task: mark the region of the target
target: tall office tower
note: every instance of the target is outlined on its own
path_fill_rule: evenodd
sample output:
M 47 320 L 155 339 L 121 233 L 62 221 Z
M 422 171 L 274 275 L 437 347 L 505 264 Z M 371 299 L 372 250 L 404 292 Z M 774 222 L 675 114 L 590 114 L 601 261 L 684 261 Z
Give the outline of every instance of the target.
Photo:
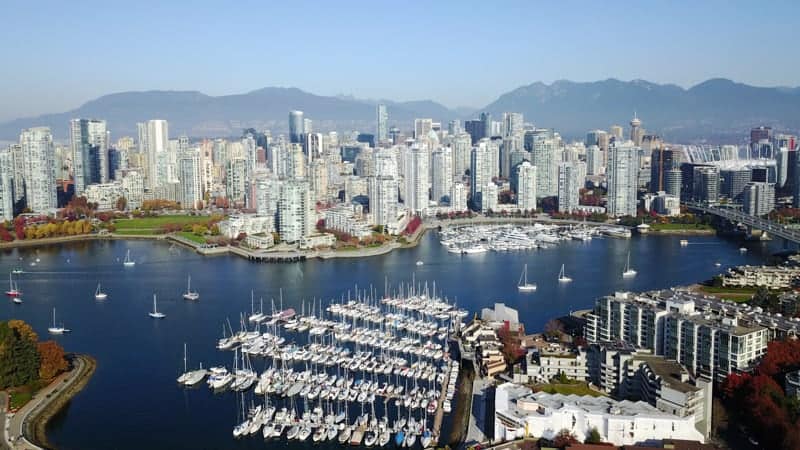
M 674 168 L 678 168 L 681 161 L 680 151 L 668 148 L 655 148 L 651 154 L 651 163 L 650 192 L 666 191 L 666 174 Z
M 178 156 L 178 175 L 180 183 L 179 186 L 180 191 L 179 196 L 182 207 L 186 209 L 197 209 L 204 198 L 201 179 L 201 168 L 200 153 L 198 149 L 190 149 L 182 152 Z
M 419 140 L 423 139 L 428 137 L 432 128 L 432 119 L 415 119 L 414 124 L 414 139 Z
M 471 164 L 472 141 L 470 135 L 466 133 L 459 133 L 452 139 L 451 146 L 453 150 L 453 176 L 460 177 L 465 175 Z
M 557 163 L 561 160 L 558 154 L 559 150 L 556 139 L 540 138 L 534 139 L 531 155 L 531 163 L 537 167 L 537 195 L 541 198 L 555 196 L 558 194 L 558 170 Z
M 587 147 L 586 155 L 587 175 L 598 175 L 602 174 L 602 153 L 598 145 L 594 144 Z
M 9 221 L 13 219 L 13 207 L 14 203 L 13 182 L 13 156 L 10 148 L 0 149 L 0 220 Z
M 323 156 L 323 135 L 320 133 L 306 133 L 304 141 L 304 149 L 306 160 L 310 163 Z
M 311 175 L 310 177 L 312 193 L 312 200 L 314 203 L 327 201 L 328 193 L 328 169 L 326 159 L 315 159 L 311 165 L 310 169 Z
M 240 157 L 236 157 L 230 159 L 226 165 L 226 177 L 225 181 L 226 193 L 226 197 L 231 205 L 238 204 L 244 204 L 245 200 L 246 185 L 245 172 L 246 162 L 244 158 Z
M 312 229 L 312 210 L 313 206 L 310 199 L 310 187 L 308 182 L 304 180 L 288 180 L 281 184 L 280 195 L 278 205 L 278 219 L 280 236 L 282 241 L 289 243 L 298 243 L 310 236 Z
M 406 188 L 405 206 L 410 210 L 412 214 L 417 214 L 422 212 L 427 209 L 429 196 L 428 194 L 429 176 L 428 164 L 429 160 L 428 152 L 423 148 L 416 145 L 406 151 L 406 156 L 404 173 Z
M 614 217 L 627 216 L 636 216 L 637 208 L 637 191 L 639 164 L 639 149 L 630 142 L 623 143 L 615 142 L 609 147 L 608 165 L 607 169 L 608 185 L 607 196 L 608 200 L 607 209 L 609 215 Z
M 453 170 L 452 166 L 453 162 L 452 153 L 452 149 L 446 147 L 442 147 L 432 153 L 432 200 L 438 203 L 448 202 L 453 180 Z
M 471 183 L 470 182 L 472 204 L 475 208 L 480 209 L 481 201 L 481 192 L 484 187 L 493 180 L 491 174 L 493 163 L 491 159 L 491 152 L 487 140 L 481 140 L 477 145 L 473 147 L 471 155 L 471 165 L 470 169 Z
M 523 113 L 503 113 L 503 136 L 505 137 L 514 136 L 520 133 L 522 133 L 524 125 L 523 117 Z
M 57 207 L 54 160 L 54 148 L 50 129 L 46 127 L 38 127 L 23 130 L 20 136 L 20 145 L 25 156 L 24 167 L 24 173 L 26 205 L 33 213 L 43 213 Z
M 558 165 L 558 212 L 570 213 L 578 209 L 579 203 L 579 190 L 580 186 L 579 179 L 579 171 L 577 167 L 577 163 L 567 162 L 563 162 Z
M 385 142 L 388 137 L 388 116 L 387 109 L 385 104 L 378 104 L 376 108 L 376 136 L 379 143 Z
M 789 148 L 783 147 L 778 149 L 775 154 L 776 164 L 776 188 L 783 188 L 786 184 L 788 180 L 789 164 Z
M 610 138 L 614 138 L 617 141 L 622 141 L 623 139 L 623 127 L 618 125 L 612 125 L 610 128 Z
M 464 131 L 460 120 L 456 119 L 455 120 L 451 120 L 448 124 L 448 134 L 452 136 L 458 135 Z
M 496 211 L 498 206 L 498 199 L 499 191 L 498 187 L 495 183 L 490 181 L 483 188 L 481 194 L 481 212 L 485 213 L 489 211 Z
M 466 120 L 464 126 L 465 132 L 469 134 L 471 138 L 471 144 L 477 144 L 477 142 L 486 137 L 486 128 L 484 122 L 480 120 Z
M 720 179 L 719 174 L 719 168 L 714 166 L 701 166 L 694 168 L 693 181 L 693 196 L 695 201 L 702 203 L 716 203 L 719 198 Z
M 744 213 L 756 216 L 764 216 L 773 210 L 775 206 L 775 185 L 771 183 L 757 182 L 750 182 L 745 187 L 743 194 L 743 198 L 742 205 Z
M 483 125 L 483 137 L 488 138 L 492 137 L 493 133 L 492 124 L 492 116 L 488 113 L 484 112 L 480 114 L 480 120 Z
M 679 168 L 674 168 L 666 172 L 665 178 L 664 189 L 667 194 L 681 198 L 682 173 Z
M 165 163 L 165 157 L 168 147 L 169 136 L 168 129 L 168 124 L 166 120 L 149 120 L 149 121 L 137 124 L 139 139 L 139 152 L 145 155 L 147 159 L 146 174 L 146 187 L 152 189 L 163 184 L 166 184 L 168 180 L 168 168 Z
M 761 127 L 752 128 L 750 134 L 750 144 L 756 144 L 763 140 L 771 140 L 772 136 L 772 127 L 759 126 Z
M 107 183 L 109 178 L 108 149 L 106 122 L 102 120 L 86 119 L 71 119 L 70 124 L 70 134 L 75 194 L 80 195 L 88 184 L 97 183 Z
M 454 182 L 451 188 L 450 201 L 450 210 L 458 212 L 465 211 L 468 209 L 467 198 L 467 187 L 465 183 L 461 182 Z
M 527 161 L 522 161 L 516 168 L 517 205 L 521 211 L 535 211 L 537 208 L 537 191 L 536 193 L 537 183 L 536 178 L 537 168 Z
M 302 144 L 303 140 L 302 137 L 305 133 L 304 126 L 305 125 L 302 111 L 295 110 L 289 112 L 289 137 L 290 143 L 298 143 Z
M 370 179 L 369 192 L 370 212 L 372 216 L 372 220 L 375 225 L 380 225 L 387 226 L 396 222 L 398 214 L 398 182 L 394 177 L 380 175 Z
M 244 175 L 246 180 L 252 180 L 253 173 L 257 164 L 257 147 L 255 138 L 252 134 L 248 133 L 242 137 L 241 142 L 243 156 L 245 160 L 245 173 Z
M 641 146 L 642 142 L 642 135 L 643 135 L 641 127 L 641 120 L 634 113 L 634 118 L 630 122 L 630 140 L 637 146 Z

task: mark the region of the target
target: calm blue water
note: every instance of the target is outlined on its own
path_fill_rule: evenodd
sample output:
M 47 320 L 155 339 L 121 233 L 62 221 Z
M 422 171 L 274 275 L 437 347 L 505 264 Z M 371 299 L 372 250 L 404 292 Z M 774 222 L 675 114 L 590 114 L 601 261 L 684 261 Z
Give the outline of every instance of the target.
M 49 437 L 55 446 L 66 449 L 260 448 L 266 445 L 260 437 L 235 442 L 231 435 L 238 411 L 234 394 L 212 395 L 203 383 L 199 389 L 184 391 L 174 382 L 182 367 L 183 342 L 189 345 L 190 365 L 232 364 L 232 353 L 217 351 L 214 347 L 227 317 L 236 326 L 240 312 L 250 310 L 250 290 L 267 302 L 283 289 L 284 305 L 300 309 L 301 299 L 337 299 L 349 289 L 368 289 L 371 284 L 382 294 L 385 276 L 393 284 L 412 279 L 437 283 L 437 288 L 472 312 L 499 300 L 518 309 L 528 332 L 540 330 L 549 318 L 592 306 L 596 297 L 621 289 L 646 290 L 706 280 L 729 265 L 761 263 L 770 252 L 770 244 L 748 243 L 749 253 L 739 254 L 739 243 L 711 237 L 689 237 L 690 246 L 679 247 L 680 237 L 645 236 L 626 240 L 603 238 L 586 243 L 573 241 L 542 251 L 461 256 L 445 252 L 435 233 L 428 233 L 419 247 L 365 259 L 345 259 L 276 265 L 255 264 L 234 256 L 202 257 L 190 251 L 160 243 L 133 241 L 96 242 L 5 252 L 0 257 L 0 281 L 16 266 L 28 271 L 18 282 L 24 293 L 24 305 L 15 305 L 6 299 L 0 309 L 0 320 L 15 318 L 29 322 L 44 337 L 55 306 L 59 320 L 73 332 L 57 338 L 67 350 L 93 355 L 98 361 L 97 371 L 88 385 L 49 426 Z M 538 283 L 538 292 L 521 295 L 515 287 L 524 263 L 529 266 L 529 281 Z M 185 302 L 181 297 L 189 272 L 202 299 L 197 303 Z M 159 309 L 168 315 L 161 322 L 148 317 L 154 291 L 159 297 Z M 638 276 L 631 280 L 622 280 L 621 273 L 628 251 Z M 562 286 L 556 280 L 562 262 L 575 282 Z M 94 300 L 93 293 L 99 280 L 110 297 L 102 303 Z M 129 248 L 137 266 L 125 269 L 120 262 Z M 269 447 L 288 447 L 286 441 L 269 441 Z M 38 257 L 40 261 L 34 268 L 28 264 Z M 414 265 L 420 259 L 425 266 Z

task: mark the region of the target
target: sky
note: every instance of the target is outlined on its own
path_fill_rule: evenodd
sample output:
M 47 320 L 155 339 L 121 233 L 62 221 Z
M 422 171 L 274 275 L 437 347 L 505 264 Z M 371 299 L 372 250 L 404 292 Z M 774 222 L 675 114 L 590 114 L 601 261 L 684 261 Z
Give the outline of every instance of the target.
M 702 0 L 564 1 L 329 1 L 325 0 L 241 1 L 73 1 L 1 0 L 0 5 L 0 121 L 46 113 L 66 111 L 107 93 L 141 90 L 197 90 L 210 95 L 238 94 L 268 86 L 296 87 L 320 95 L 352 95 L 359 98 L 402 100 L 432 99 L 451 107 L 483 107 L 507 91 L 538 81 L 549 83 L 556 80 L 593 81 L 609 78 L 645 80 L 688 87 L 716 76 L 761 86 L 800 86 L 800 60 L 797 42 L 800 1 L 767 2 Z

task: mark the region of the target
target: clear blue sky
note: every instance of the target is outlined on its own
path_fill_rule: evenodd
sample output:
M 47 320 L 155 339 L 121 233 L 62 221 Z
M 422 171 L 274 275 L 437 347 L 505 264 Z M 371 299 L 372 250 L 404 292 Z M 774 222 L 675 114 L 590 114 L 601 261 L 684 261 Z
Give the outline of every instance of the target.
M 350 94 L 361 98 L 434 99 L 448 106 L 483 106 L 504 92 L 535 81 L 551 82 L 558 79 L 590 81 L 612 77 L 626 80 L 638 78 L 687 87 L 711 77 L 724 77 L 751 84 L 797 86 L 800 70 L 797 21 L 800 14 L 799 1 L 531 1 L 361 1 L 357 2 L 280 0 L 276 1 L 68 1 L 4 0 L 0 2 L 0 44 L 2 59 L 0 82 L 0 120 L 69 109 L 101 95 L 118 91 L 160 89 L 197 90 L 213 95 L 240 93 L 266 86 L 292 86 L 323 95 Z

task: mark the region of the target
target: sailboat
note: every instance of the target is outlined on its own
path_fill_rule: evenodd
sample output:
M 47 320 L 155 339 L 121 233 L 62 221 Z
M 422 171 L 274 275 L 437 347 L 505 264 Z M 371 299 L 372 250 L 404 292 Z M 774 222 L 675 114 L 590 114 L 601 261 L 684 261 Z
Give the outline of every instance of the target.
M 126 255 L 123 264 L 126 267 L 130 267 L 135 265 L 135 261 L 130 257 L 130 250 L 128 249 L 126 253 Z
M 52 326 L 48 328 L 48 332 L 51 334 L 62 334 L 69 331 L 62 326 L 58 326 L 56 325 L 55 314 L 55 308 L 53 308 L 53 322 Z
M 630 265 L 630 252 L 628 252 L 626 265 L 622 275 L 626 278 L 634 277 L 637 273 L 637 271 L 631 268 Z
M 202 368 L 202 363 L 199 369 L 195 370 L 188 370 L 187 363 L 188 360 L 187 355 L 187 346 L 184 342 L 184 371 L 177 379 L 178 383 L 187 386 L 193 386 L 203 380 L 207 374 L 207 370 Z
M 154 318 L 161 319 L 167 317 L 164 313 L 157 311 L 157 303 L 156 294 L 154 294 L 153 299 L 153 311 L 147 314 L 152 318 Z
M 107 294 L 102 291 L 101 289 L 101 285 L 102 284 L 98 283 L 95 294 L 95 299 L 98 300 L 104 300 L 107 298 Z
M 537 285 L 534 283 L 528 283 L 527 276 L 527 264 L 525 264 L 521 275 L 518 284 L 518 290 L 521 292 L 532 292 L 537 289 Z
M 194 293 L 191 289 L 191 277 L 189 274 L 187 284 L 187 290 L 183 295 L 183 299 L 194 301 L 199 299 L 199 293 L 195 291 Z
M 566 265 L 562 264 L 559 274 L 558 279 L 559 282 L 563 283 L 567 283 L 573 281 L 572 278 L 569 277 L 565 275 L 565 266 Z
M 18 297 L 22 295 L 22 293 L 18 288 L 16 284 L 13 279 L 13 276 L 10 272 L 9 277 L 9 288 L 10 289 L 5 292 L 7 296 L 12 297 Z

